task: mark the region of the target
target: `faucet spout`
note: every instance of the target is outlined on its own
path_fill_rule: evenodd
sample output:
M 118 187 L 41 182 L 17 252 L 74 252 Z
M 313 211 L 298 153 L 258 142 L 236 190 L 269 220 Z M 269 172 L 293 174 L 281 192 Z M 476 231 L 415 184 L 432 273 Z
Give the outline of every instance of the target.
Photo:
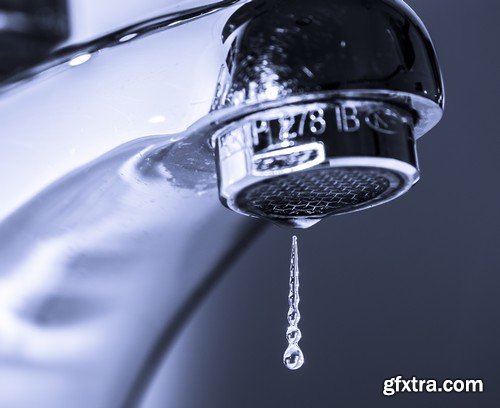
M 0 203 L 0 377 L 0 406 L 105 407 L 136 406 L 157 364 L 184 322 L 227 266 L 261 228 L 261 222 L 239 214 L 298 228 L 308 228 L 328 216 L 360 210 L 389 201 L 408 191 L 420 176 L 415 142 L 440 120 L 445 102 L 439 66 L 428 34 L 419 18 L 400 0 L 263 0 L 206 2 L 191 9 L 158 15 L 80 43 L 61 45 L 57 36 L 58 49 L 0 88 L 0 190 L 9 192 Z M 23 392 L 18 384 L 30 384 L 30 393 Z
M 308 228 L 327 216 L 356 211 L 386 202 L 407 192 L 419 178 L 416 140 L 440 121 L 444 105 L 444 93 L 440 70 L 430 37 L 422 22 L 402 0 L 341 0 L 331 1 L 269 0 L 247 3 L 234 13 L 223 31 L 224 41 L 231 44 L 231 51 L 221 71 L 218 90 L 212 109 L 216 112 L 238 111 L 238 115 L 217 130 L 213 136 L 216 150 L 220 198 L 224 205 L 236 212 L 299 228 Z

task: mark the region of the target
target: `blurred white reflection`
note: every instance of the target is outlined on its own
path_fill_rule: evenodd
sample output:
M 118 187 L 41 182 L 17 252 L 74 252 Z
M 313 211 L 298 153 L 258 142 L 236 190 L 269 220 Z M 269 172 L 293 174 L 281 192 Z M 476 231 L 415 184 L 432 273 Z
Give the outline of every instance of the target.
M 155 124 L 164 122 L 166 120 L 165 116 L 161 115 L 154 115 L 156 116 L 152 116 L 149 120 L 149 122 Z
M 84 54 L 82 54 L 75 57 L 68 62 L 69 65 L 72 66 L 77 66 L 83 64 L 91 59 L 92 55 L 88 53 Z
M 124 36 L 119 39 L 119 42 L 125 42 L 130 40 L 136 37 L 137 35 L 137 33 L 132 33 Z

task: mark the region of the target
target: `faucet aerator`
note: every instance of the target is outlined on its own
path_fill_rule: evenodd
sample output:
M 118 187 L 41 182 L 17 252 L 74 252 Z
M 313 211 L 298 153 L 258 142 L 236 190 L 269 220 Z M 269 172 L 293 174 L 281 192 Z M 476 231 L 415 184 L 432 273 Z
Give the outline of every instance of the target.
M 387 202 L 407 192 L 419 178 L 416 140 L 439 122 L 443 112 L 444 94 L 440 70 L 430 38 L 422 23 L 410 8 L 401 0 L 312 0 L 305 3 L 301 0 L 269 1 L 244 4 L 230 19 L 222 37 L 230 51 L 220 73 L 219 84 L 211 111 L 219 115 L 217 129 L 213 134 L 220 199 L 226 207 L 239 213 L 299 228 L 307 228 L 328 216 L 353 212 Z

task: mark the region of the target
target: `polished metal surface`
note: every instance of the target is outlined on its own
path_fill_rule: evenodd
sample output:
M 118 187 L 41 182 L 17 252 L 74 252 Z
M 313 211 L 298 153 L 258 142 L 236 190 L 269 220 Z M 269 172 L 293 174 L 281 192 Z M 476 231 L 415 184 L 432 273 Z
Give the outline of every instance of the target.
M 242 110 L 277 101 L 278 107 L 269 106 L 232 121 L 216 133 L 213 139 L 216 147 L 220 197 L 223 204 L 237 212 L 301 228 L 310 227 L 326 216 L 354 211 L 388 201 L 406 192 L 419 179 L 415 141 L 434 126 L 442 116 L 444 97 L 441 75 L 434 50 L 427 31 L 416 15 L 401 1 L 291 1 L 248 2 L 231 16 L 223 32 L 224 41 L 231 44 L 229 55 L 221 70 L 218 88 L 212 109 L 216 112 L 232 109 Z M 351 200 L 355 185 L 341 198 L 337 189 L 326 190 L 319 184 L 317 188 L 308 171 L 332 171 L 332 176 L 345 167 L 345 161 L 337 162 L 339 158 L 349 160 L 349 167 L 370 172 L 377 168 L 383 174 L 393 170 L 401 183 L 387 183 L 398 186 L 362 200 Z M 310 187 L 293 193 L 302 196 L 296 205 L 287 202 L 288 183 L 297 186 L 298 179 Z M 328 204 L 340 200 L 352 204 L 334 208 Z M 252 205 L 247 204 L 248 190 L 252 190 Z M 272 187 L 277 176 L 281 181 L 280 188 Z M 322 206 L 314 205 L 320 195 L 324 201 Z M 269 193 L 278 195 L 269 206 Z M 281 196 L 280 211 L 274 211 Z M 259 200 L 257 191 L 265 191 Z M 304 210 L 296 212 L 297 204 Z
M 218 90 L 213 109 L 219 109 L 296 96 L 310 97 L 315 94 L 340 94 L 348 98 L 358 99 L 363 96 L 370 100 L 387 100 L 409 108 L 416 117 L 416 134 L 418 138 L 440 120 L 444 103 L 444 92 L 440 70 L 429 34 L 418 16 L 401 0 L 336 1 L 312 0 L 306 3 L 299 0 L 269 0 L 263 1 L 247 2 L 231 16 L 223 31 L 224 41 L 231 44 L 231 51 L 221 71 Z
M 0 210 L 0 406 L 21 408 L 42 407 L 117 407 L 135 404 L 179 329 L 239 252 L 259 226 L 224 209 L 218 201 L 214 171 L 204 178 L 185 168 L 184 155 L 163 159 L 162 154 L 179 147 L 192 134 L 185 130 L 210 111 L 220 66 L 226 53 L 219 39 L 226 17 L 235 10 L 225 9 L 176 26 L 86 54 L 79 50 L 54 67 L 51 62 L 3 93 L 0 103 L 0 186 L 3 192 Z
M 296 178 L 303 171 L 332 170 L 320 179 L 329 183 L 340 174 L 358 172 L 348 183 L 352 191 L 363 182 L 372 187 L 365 200 L 348 203 L 349 210 L 384 202 L 405 192 L 419 176 L 414 141 L 440 121 L 444 99 L 440 75 L 430 39 L 419 19 L 399 0 L 240 1 L 160 3 L 153 0 L 125 8 L 111 18 L 91 18 L 84 12 L 78 25 L 77 11 L 87 9 L 85 1 L 70 1 L 68 17 L 73 33 L 32 66 L 22 67 L 2 83 L 0 103 L 0 187 L 5 193 L 0 204 L 0 322 L 0 376 L 0 406 L 103 407 L 138 406 L 144 389 L 179 329 L 238 252 L 243 249 L 260 224 L 226 210 L 218 203 L 217 184 L 222 202 L 237 212 L 270 218 L 261 201 L 250 198 L 260 182 L 279 183 L 281 177 L 294 175 L 301 191 L 317 183 L 308 176 Z M 300 142 L 282 129 L 282 120 L 305 113 L 309 120 L 303 126 L 310 131 Z M 265 121 L 280 124 L 269 145 L 253 144 L 252 126 Z M 286 212 L 285 205 L 278 209 L 293 226 L 308 226 L 333 212 L 326 205 L 306 221 Z M 321 112 L 336 112 L 336 106 L 344 115 L 334 120 L 338 131 L 323 130 Z M 377 107 L 378 111 L 366 111 L 363 122 L 345 107 Z M 393 138 L 389 111 L 397 113 L 397 133 Z M 103 3 L 89 15 L 105 16 Z M 30 393 L 24 392 L 20 384 L 31 384 Z M 236 148 L 228 141 L 236 132 Z
M 327 216 L 347 213 L 373 207 L 398 197 L 408 191 L 419 179 L 419 175 L 412 117 L 404 111 L 385 103 L 328 98 L 328 102 L 317 101 L 306 105 L 299 104 L 260 112 L 234 122 L 216 135 L 215 140 L 220 199 L 225 206 L 239 213 L 298 228 L 308 228 Z M 387 187 L 380 188 L 381 183 Z

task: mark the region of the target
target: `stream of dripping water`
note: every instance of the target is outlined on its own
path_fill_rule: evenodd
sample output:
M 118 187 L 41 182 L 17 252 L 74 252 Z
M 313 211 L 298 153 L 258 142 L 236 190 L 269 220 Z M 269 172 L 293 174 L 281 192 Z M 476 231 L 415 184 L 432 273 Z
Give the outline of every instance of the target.
M 304 364 L 304 356 L 298 344 L 301 338 L 301 332 L 298 327 L 298 323 L 300 319 L 300 313 L 298 307 L 300 299 L 299 294 L 299 278 L 298 255 L 298 250 L 297 237 L 293 235 L 292 244 L 290 270 L 290 290 L 288 298 L 289 302 L 289 308 L 287 316 L 288 323 L 289 325 L 286 332 L 286 337 L 289 344 L 284 354 L 283 359 L 284 365 L 291 370 L 297 370 Z

